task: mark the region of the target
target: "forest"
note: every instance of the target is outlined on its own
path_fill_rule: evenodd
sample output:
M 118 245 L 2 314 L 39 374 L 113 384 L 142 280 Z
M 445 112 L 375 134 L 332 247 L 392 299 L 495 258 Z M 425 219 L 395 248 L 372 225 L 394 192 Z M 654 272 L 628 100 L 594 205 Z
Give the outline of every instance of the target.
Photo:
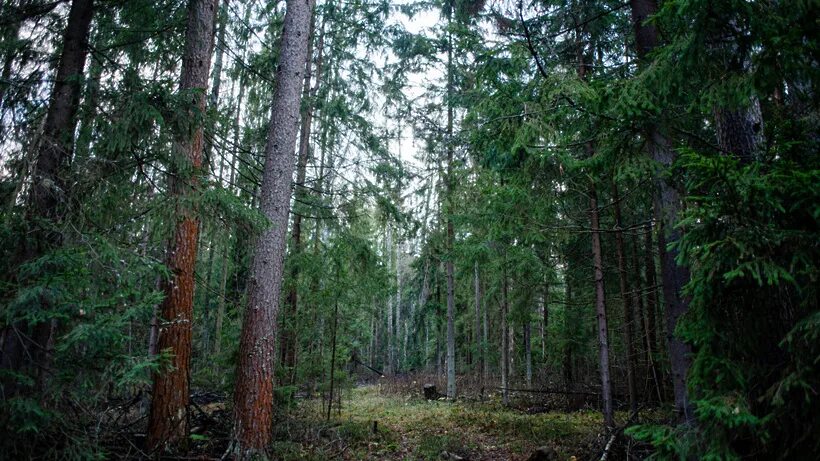
M 0 0 L 0 459 L 335 460 L 814 460 L 820 458 L 820 6 L 819 0 Z

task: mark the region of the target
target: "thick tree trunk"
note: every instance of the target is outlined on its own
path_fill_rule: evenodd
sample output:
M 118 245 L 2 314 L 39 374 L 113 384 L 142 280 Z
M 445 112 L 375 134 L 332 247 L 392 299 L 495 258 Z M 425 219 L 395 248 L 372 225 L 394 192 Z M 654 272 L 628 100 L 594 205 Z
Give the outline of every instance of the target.
M 620 198 L 617 186 L 613 181 L 612 187 L 613 197 L 613 206 L 616 228 L 615 235 L 620 294 L 623 307 L 624 322 L 623 329 L 623 339 L 626 353 L 627 373 L 627 384 L 630 409 L 633 413 L 637 411 L 638 404 L 637 387 L 637 372 L 636 355 L 634 345 L 634 329 L 635 319 L 626 271 L 626 258 L 624 245 Z
M 763 128 L 763 121 L 759 98 L 751 97 L 747 107 L 732 108 L 720 107 L 714 109 L 715 127 L 717 135 L 718 145 L 724 152 L 733 155 L 745 164 L 760 160 L 760 154 L 765 146 L 765 138 Z
M 237 458 L 247 459 L 263 454 L 271 439 L 274 350 L 277 317 L 280 301 L 292 178 L 294 167 L 293 149 L 298 131 L 300 100 L 300 89 L 304 76 L 307 53 L 310 21 L 313 5 L 311 0 L 288 0 L 274 90 L 271 120 L 266 148 L 266 158 L 263 175 L 260 209 L 272 224 L 257 239 L 248 286 L 248 306 L 244 315 L 234 398 L 234 424 L 230 451 Z
M 161 353 L 166 352 L 171 355 L 168 365 L 155 374 L 146 444 L 151 451 L 176 442 L 186 440 L 188 433 L 187 409 L 189 394 L 193 309 L 194 281 L 199 225 L 197 213 L 190 203 L 197 185 L 197 176 L 202 166 L 203 144 L 203 129 L 200 125 L 189 135 L 180 136 L 176 143 L 177 160 L 174 175 L 170 179 L 170 193 L 175 200 L 177 221 L 173 240 L 169 243 L 167 264 L 172 277 L 164 284 L 165 298 L 160 309 L 160 320 L 157 349 Z M 214 37 L 213 27 L 218 0 L 191 0 L 188 7 L 188 18 L 180 86 L 181 91 L 207 88 Z M 200 111 L 205 111 L 205 97 L 203 92 L 191 95 L 193 104 Z
M 756 94 L 752 94 L 745 105 L 733 106 L 715 106 L 714 111 L 715 129 L 717 137 L 718 145 L 725 154 L 732 155 L 743 164 L 747 164 L 761 160 L 761 155 L 765 147 L 764 122 L 759 99 Z M 730 75 L 745 77 L 750 73 L 752 64 L 749 50 L 746 45 L 731 39 L 727 42 L 726 37 L 720 36 L 714 38 L 719 44 L 719 53 L 724 56 L 724 66 Z M 743 36 L 735 20 L 730 20 L 727 25 L 736 33 L 736 37 Z
M 26 219 L 29 230 L 21 255 L 20 263 L 30 261 L 62 245 L 63 238 L 59 229 L 65 216 L 68 201 L 67 172 L 72 155 L 79 103 L 81 94 L 83 73 L 88 50 L 88 38 L 93 9 L 93 0 L 73 0 L 63 38 L 63 47 L 33 169 L 26 213 Z M 57 324 L 56 320 L 46 320 L 32 325 L 19 321 L 3 329 L 0 347 L 0 368 L 32 375 L 38 387 L 43 388 L 49 374 Z M 2 389 L 6 396 L 13 396 L 19 392 L 16 380 L 3 377 Z M 44 298 L 42 309 L 47 311 L 52 308 Z
M 681 205 L 680 193 L 670 178 L 660 172 L 656 174 L 657 191 L 655 201 L 655 206 L 660 228 L 658 246 L 661 258 L 661 270 L 663 285 L 669 356 L 673 379 L 676 411 L 688 422 L 693 421 L 694 415 L 688 398 L 686 384 L 686 375 L 691 363 L 691 348 L 674 334 L 678 320 L 688 309 L 688 301 L 682 294 L 683 287 L 689 280 L 688 268 L 678 266 L 676 261 L 677 250 L 669 249 L 667 245 L 677 242 L 680 237 L 680 231 L 675 227 Z M 645 21 L 657 12 L 656 0 L 630 0 L 633 24 L 635 29 L 637 51 L 639 58 L 644 59 L 647 53 L 658 47 L 658 34 L 654 24 Z M 663 169 L 668 170 L 678 156 L 670 142 L 657 125 L 650 123 L 645 128 L 647 149 L 652 159 Z
M 683 287 L 689 280 L 689 269 L 676 264 L 677 251 L 669 248 L 669 243 L 680 239 L 680 231 L 671 227 L 677 220 L 677 212 L 662 203 L 673 203 L 679 201 L 679 196 L 675 188 L 663 188 L 660 203 L 656 202 L 656 212 L 659 216 L 658 250 L 661 256 L 661 270 L 665 317 L 666 321 L 666 336 L 670 362 L 676 411 L 680 414 L 685 421 L 693 421 L 694 417 L 686 386 L 686 376 L 691 363 L 691 347 L 675 335 L 678 319 L 688 310 L 688 300 L 682 294 Z

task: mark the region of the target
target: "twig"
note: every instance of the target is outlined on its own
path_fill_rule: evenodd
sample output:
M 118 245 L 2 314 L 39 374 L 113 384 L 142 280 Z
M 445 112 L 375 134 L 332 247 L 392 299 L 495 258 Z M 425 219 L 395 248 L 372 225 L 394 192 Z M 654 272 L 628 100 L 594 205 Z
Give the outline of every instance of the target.
M 626 427 L 630 426 L 638 415 L 640 409 L 639 409 L 632 413 L 626 422 L 621 426 L 615 429 L 612 433 L 607 443 L 604 448 L 600 461 L 605 461 L 608 457 L 609 453 L 617 438 L 624 430 Z

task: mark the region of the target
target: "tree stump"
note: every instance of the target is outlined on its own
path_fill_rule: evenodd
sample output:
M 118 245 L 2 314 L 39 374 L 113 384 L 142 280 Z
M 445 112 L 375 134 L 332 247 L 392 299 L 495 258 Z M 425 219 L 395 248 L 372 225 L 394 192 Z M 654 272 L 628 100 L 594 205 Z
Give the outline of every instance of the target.
M 437 387 L 433 384 L 425 384 L 423 387 L 423 393 L 426 400 L 436 400 L 438 397 Z
M 528 461 L 558 461 L 559 457 L 557 453 L 553 448 L 545 446 L 540 447 L 534 452 L 531 455 L 528 459 Z

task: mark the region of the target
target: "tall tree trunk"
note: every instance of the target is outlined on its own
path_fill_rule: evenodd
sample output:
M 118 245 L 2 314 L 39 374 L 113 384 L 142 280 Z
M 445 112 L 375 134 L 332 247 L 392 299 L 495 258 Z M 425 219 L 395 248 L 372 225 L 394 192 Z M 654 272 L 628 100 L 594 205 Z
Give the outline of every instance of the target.
M 516 355 L 515 353 L 516 349 L 515 346 L 515 325 L 513 321 L 509 319 L 508 324 L 508 376 L 509 380 L 508 382 L 511 386 L 516 379 L 515 364 Z M 508 313 L 509 311 L 509 300 L 508 302 Z
M 295 379 L 297 356 L 297 349 L 296 326 L 298 306 L 299 256 L 302 250 L 302 222 L 301 203 L 305 201 L 306 193 L 305 185 L 307 164 L 310 157 L 310 139 L 315 101 L 315 97 L 320 82 L 322 59 L 322 37 L 318 44 L 319 54 L 314 73 L 312 62 L 315 22 L 313 18 L 310 23 L 310 35 L 308 44 L 307 59 L 305 65 L 306 69 L 302 92 L 303 98 L 307 103 L 303 105 L 299 135 L 299 142 L 296 171 L 295 198 L 294 207 L 298 210 L 293 215 L 291 231 L 292 254 L 293 262 L 290 276 L 291 280 L 286 303 L 287 308 L 282 322 L 283 328 L 280 342 L 282 365 L 285 368 L 289 383 L 293 383 Z M 311 79 L 315 73 L 316 77 L 315 87 L 311 88 Z
M 90 154 L 90 149 L 94 134 L 94 128 L 96 124 L 96 120 L 99 103 L 100 84 L 103 71 L 102 63 L 97 59 L 92 59 L 89 65 L 89 78 L 86 86 L 83 107 L 81 110 L 80 125 L 76 146 L 76 159 L 87 159 Z
M 335 299 L 334 305 L 332 338 L 331 355 L 331 360 L 329 374 L 329 394 L 327 412 L 326 420 L 329 421 L 331 413 L 333 401 L 335 378 L 335 371 L 336 351 L 337 339 L 338 317 L 338 298 Z
M 657 316 L 659 304 L 657 282 L 657 272 L 656 268 L 652 235 L 653 233 L 653 228 L 651 220 L 646 224 L 644 236 L 645 276 L 648 289 L 646 299 L 647 321 L 647 339 L 654 351 L 660 351 L 663 345 L 658 342 L 657 333 Z M 664 382 L 661 379 L 660 383 Z
M 655 390 L 659 403 L 663 401 L 662 382 L 657 364 L 655 336 L 654 331 L 655 314 L 654 310 L 656 305 L 649 302 L 651 295 L 647 293 L 647 303 L 643 303 L 643 293 L 648 291 L 647 287 L 649 278 L 647 275 L 646 280 L 646 284 L 644 284 L 641 275 L 638 253 L 638 249 L 639 245 L 637 235 L 633 234 L 632 258 L 635 274 L 635 278 L 638 285 L 636 288 L 634 297 L 640 308 L 641 313 L 639 315 L 643 329 L 643 342 L 645 346 L 646 353 L 646 357 L 648 364 L 648 377 Z M 651 250 L 651 236 L 650 234 L 647 249 Z M 646 231 L 651 233 L 651 226 Z M 645 268 L 648 272 L 649 267 L 647 264 Z M 649 289 L 654 290 L 654 285 Z
M 481 290 L 479 272 L 479 264 L 477 259 L 474 263 L 474 295 L 475 299 L 474 314 L 474 336 L 475 358 L 475 370 L 476 379 L 480 380 L 482 371 L 483 363 L 485 359 L 481 349 L 482 342 L 481 335 Z
M 402 281 L 400 272 L 401 256 L 401 246 L 398 240 L 399 235 L 396 235 L 396 240 L 394 248 L 395 272 L 397 288 L 396 289 L 395 312 L 395 321 L 396 333 L 394 353 L 395 371 L 400 371 L 401 363 L 399 358 L 401 354 L 399 350 L 403 342 L 402 334 L 401 309 L 401 303 Z
M 261 233 L 256 244 L 248 287 L 248 305 L 243 320 L 234 401 L 234 425 L 230 450 L 235 457 L 245 459 L 263 454 L 271 439 L 274 350 L 277 314 L 279 309 L 286 241 L 286 236 L 294 161 L 293 147 L 297 137 L 300 103 L 300 88 L 303 81 L 307 56 L 309 29 L 313 5 L 312 0 L 288 0 L 274 90 L 271 120 L 266 148 L 266 158 L 263 175 L 260 209 L 270 222 L 270 227 Z
M 605 426 L 609 429 L 614 428 L 614 420 L 610 371 L 608 334 L 607 317 L 605 299 L 604 279 L 600 231 L 599 214 L 596 191 L 594 185 L 589 190 L 590 202 L 590 215 L 592 234 L 592 248 L 595 294 L 595 300 L 599 349 L 599 364 L 602 389 L 603 413 Z
M 629 404 L 631 412 L 636 412 L 638 407 L 637 385 L 636 381 L 637 373 L 636 355 L 634 345 L 634 328 L 635 320 L 626 271 L 626 258 L 624 244 L 620 200 L 617 184 L 613 181 L 612 185 L 613 201 L 613 206 L 616 228 L 615 235 L 620 294 L 623 307 L 624 322 L 623 331 L 623 339 L 626 352 L 627 374 L 627 383 L 629 398 Z
M 693 421 L 694 417 L 686 386 L 686 377 L 691 361 L 691 348 L 674 334 L 679 319 L 688 309 L 688 300 L 681 292 L 690 277 L 688 268 L 676 265 L 677 250 L 668 246 L 680 240 L 680 231 L 676 228 L 681 202 L 680 193 L 676 186 L 668 176 L 659 171 L 655 176 L 657 184 L 655 202 L 656 213 L 660 227 L 658 246 L 660 254 L 668 340 L 667 344 L 672 372 L 676 411 L 688 422 Z M 635 31 L 637 52 L 640 59 L 645 59 L 646 54 L 658 47 L 658 33 L 654 24 L 646 20 L 657 12 L 657 4 L 655 0 L 630 0 L 632 19 Z M 664 170 L 668 170 L 676 159 L 677 153 L 672 147 L 671 143 L 656 124 L 648 123 L 645 127 L 647 149 L 652 159 Z
M 525 375 L 527 388 L 531 388 L 532 384 L 532 363 L 531 340 L 531 323 L 529 319 L 525 319 L 523 327 L 523 335 L 525 359 Z
M 548 279 L 545 283 L 544 292 L 542 300 L 543 313 L 542 332 L 542 353 L 544 361 L 545 378 L 548 376 L 548 367 L 549 361 L 547 355 L 547 349 L 549 321 L 549 306 L 550 298 L 549 300 L 550 288 Z
M 22 249 L 21 263 L 33 260 L 62 245 L 63 237 L 59 228 L 66 215 L 70 192 L 67 188 L 67 176 L 74 145 L 74 134 L 77 124 L 77 116 L 82 88 L 83 73 L 88 50 L 88 39 L 93 10 L 93 0 L 74 0 L 70 8 L 68 20 L 63 37 L 63 46 L 47 111 L 33 171 L 26 212 L 26 220 L 29 231 Z M 30 325 L 18 321 L 4 329 L 0 346 L 0 368 L 33 375 L 39 388 L 43 388 L 50 371 L 57 321 L 53 319 Z M 4 377 L 2 382 L 4 391 L 8 397 L 17 393 L 17 383 Z M 43 297 L 43 311 L 51 310 L 50 302 Z
M 482 355 L 483 373 L 482 390 L 489 382 L 489 363 L 488 359 L 489 355 L 489 303 L 485 301 L 483 308 L 482 342 L 481 340 L 482 349 L 481 353 Z
M 227 294 L 226 291 L 228 275 L 228 267 L 230 243 L 230 238 L 227 238 L 223 249 L 220 279 L 219 298 L 215 322 L 213 348 L 214 355 L 218 355 L 221 350 L 221 339 L 224 320 Z M 228 190 L 235 191 L 236 169 L 236 162 L 239 155 L 239 147 L 240 130 L 239 121 L 245 92 L 244 75 L 240 75 L 239 92 L 234 110 L 233 131 L 233 142 L 228 185 Z
M 389 293 L 387 299 L 386 311 L 387 331 L 386 338 L 387 344 L 386 351 L 386 361 L 385 374 L 392 375 L 395 371 L 393 366 L 394 362 L 394 352 L 393 348 L 394 342 L 394 329 L 393 314 L 394 314 L 392 302 L 393 298 Z M 385 256 L 387 259 L 388 270 L 392 272 L 393 266 L 392 235 L 390 226 L 386 229 L 385 248 Z
M 448 28 L 447 69 L 447 145 L 446 200 L 447 206 L 446 211 L 447 215 L 446 248 L 447 253 L 446 268 L 447 290 L 447 397 L 454 400 L 456 396 L 456 365 L 455 336 L 455 298 L 453 253 L 454 239 L 454 228 L 453 217 L 454 207 L 453 196 L 454 192 L 453 163 L 454 151 L 453 128 L 454 109 L 453 104 L 454 91 L 453 86 L 453 41 L 452 34 Z M 452 7 L 450 6 L 447 11 L 448 25 L 452 20 Z
M 160 309 L 160 322 L 157 347 L 159 352 L 166 352 L 172 355 L 167 367 L 155 373 L 147 435 L 147 447 L 154 450 L 171 443 L 186 440 L 188 433 L 187 409 L 189 394 L 193 309 L 194 281 L 199 225 L 197 210 L 189 204 L 194 196 L 202 163 L 203 147 L 203 127 L 197 126 L 191 134 L 180 135 L 176 142 L 176 162 L 173 176 L 169 177 L 171 195 L 176 201 L 176 212 L 177 221 L 173 240 L 169 243 L 167 265 L 172 276 L 164 285 L 165 298 Z M 207 88 L 214 37 L 213 27 L 218 0 L 190 0 L 188 7 L 188 19 L 180 83 L 180 91 Z M 205 111 L 205 95 L 201 93 L 191 93 L 192 103 L 200 111 Z
M 590 215 L 595 299 L 599 353 L 599 370 L 601 382 L 601 394 L 605 427 L 609 430 L 614 429 L 614 421 L 610 367 L 608 335 L 608 324 L 606 307 L 600 226 L 597 191 L 594 180 L 590 185 L 589 195 L 590 205 Z M 576 53 L 579 65 L 577 71 L 578 76 L 581 81 L 586 81 L 588 66 L 581 30 L 576 29 L 576 38 L 577 46 Z M 595 148 L 592 142 L 587 142 L 584 147 L 588 157 L 593 158 L 596 154 Z
M 503 260 L 501 302 L 501 324 L 500 328 L 501 338 L 501 376 L 502 400 L 504 405 L 509 404 L 509 345 L 508 314 L 509 310 L 508 305 L 508 285 L 507 274 L 506 249 Z
M 223 3 L 214 17 L 216 24 L 216 36 L 214 46 L 214 64 L 211 79 L 211 89 L 207 103 L 209 111 L 218 112 L 218 105 L 221 89 L 226 24 L 227 20 L 227 4 Z M 210 239 L 206 261 L 207 272 L 204 285 L 198 290 L 203 294 L 199 297 L 202 299 L 201 305 L 206 307 L 202 317 L 203 321 L 201 327 L 203 348 L 206 350 L 210 349 L 209 342 L 211 327 L 210 321 L 213 315 L 211 308 L 211 287 L 218 230 L 213 226 L 206 226 L 206 231 L 202 232 L 201 238 L 206 239 L 210 234 Z M 210 139 L 216 135 L 216 125 L 210 128 L 211 135 L 204 140 L 206 145 L 205 166 L 212 175 L 216 169 L 213 157 L 213 146 Z M 219 164 L 218 182 L 221 186 L 223 180 L 225 161 L 224 154 L 221 154 Z
M 573 372 L 572 362 L 573 364 L 571 341 L 572 341 L 574 326 L 570 324 L 570 310 L 572 306 L 572 292 L 569 279 L 565 275 L 565 292 L 564 315 L 564 331 L 567 336 L 564 347 L 562 362 L 562 375 L 564 382 L 565 390 L 570 391 L 572 382 Z M 569 272 L 569 265 L 567 265 L 567 272 Z

